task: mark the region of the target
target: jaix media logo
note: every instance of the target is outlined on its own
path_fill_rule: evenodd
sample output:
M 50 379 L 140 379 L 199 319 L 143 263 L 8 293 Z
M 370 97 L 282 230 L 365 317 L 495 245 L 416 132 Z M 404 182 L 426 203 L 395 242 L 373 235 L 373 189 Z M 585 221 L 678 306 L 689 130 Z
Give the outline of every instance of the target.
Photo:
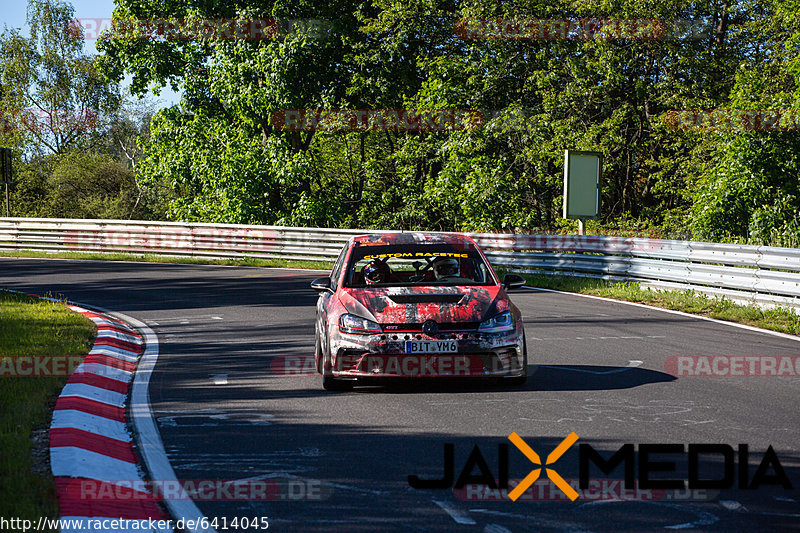
M 609 475 L 621 467 L 624 473 L 622 486 L 630 490 L 719 490 L 735 488 L 746 490 L 754 490 L 771 484 L 791 491 L 792 485 L 772 445 L 763 453 L 754 474 L 750 476 L 751 455 L 748 444 L 738 444 L 737 449 L 728 444 L 710 443 L 700 444 L 658 443 L 638 444 L 626 443 L 607 458 L 588 443 L 578 445 L 578 488 L 584 490 L 590 487 L 593 471 Z M 507 438 L 532 464 L 536 466 L 510 490 L 509 463 L 509 443 L 503 442 L 497 444 L 497 477 L 493 472 L 477 444 L 473 446 L 456 480 L 455 477 L 455 444 L 444 443 L 444 471 L 442 479 L 422 479 L 415 475 L 408 475 L 408 484 L 414 489 L 462 489 L 466 486 L 475 484 L 506 491 L 509 499 L 515 502 L 542 476 L 542 472 L 571 502 L 581 497 L 574 487 L 552 467 L 580 438 L 573 431 L 549 453 L 543 463 L 538 453 L 514 431 Z M 685 472 L 678 469 L 679 459 L 685 459 L 686 466 Z
M 572 431 L 547 457 L 545 465 L 550 466 L 558 460 L 580 437 Z M 579 495 L 556 471 L 551 468 L 545 468 L 546 475 L 553 483 L 573 501 L 577 499 Z M 538 455 L 516 432 L 512 432 L 508 439 L 534 464 L 541 466 L 541 461 Z M 509 498 L 515 502 L 539 477 L 541 473 L 541 468 L 532 470 L 509 494 Z

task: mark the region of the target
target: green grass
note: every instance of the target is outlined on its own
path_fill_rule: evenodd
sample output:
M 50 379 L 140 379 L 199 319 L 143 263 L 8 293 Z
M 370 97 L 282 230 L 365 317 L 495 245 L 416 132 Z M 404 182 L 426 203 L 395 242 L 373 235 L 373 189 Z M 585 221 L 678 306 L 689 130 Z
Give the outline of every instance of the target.
M 0 377 L 0 517 L 18 517 L 35 521 L 41 516 L 58 517 L 58 507 L 53 479 L 44 464 L 49 454 L 47 435 L 54 401 L 66 382 L 67 377 Z M 70 310 L 66 305 L 42 300 L 0 290 L 0 356 L 37 355 L 86 355 L 91 347 L 97 329 L 92 321 Z
M 4 251 L 0 252 L 0 257 L 41 258 L 48 258 L 89 260 L 150 262 L 167 263 L 220 265 L 283 268 L 314 269 L 331 270 L 333 261 L 311 261 L 297 260 L 263 259 L 250 257 L 242 258 L 213 258 L 182 256 L 167 256 L 152 254 L 112 253 L 94 252 L 46 252 L 22 250 L 12 252 Z
M 763 309 L 754 305 L 739 305 L 724 297 L 713 297 L 689 290 L 661 290 L 642 287 L 637 283 L 622 283 L 593 279 L 543 275 L 523 275 L 529 286 L 553 289 L 646 304 L 654 306 L 758 327 L 796 335 L 800 335 L 800 316 L 791 308 L 779 307 L 771 309 Z

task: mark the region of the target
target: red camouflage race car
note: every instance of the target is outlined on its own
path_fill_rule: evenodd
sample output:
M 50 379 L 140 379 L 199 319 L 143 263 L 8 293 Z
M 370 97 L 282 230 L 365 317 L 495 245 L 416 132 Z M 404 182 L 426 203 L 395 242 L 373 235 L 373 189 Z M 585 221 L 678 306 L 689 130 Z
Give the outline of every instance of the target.
M 518 275 L 506 275 L 501 284 L 483 253 L 470 237 L 448 234 L 408 232 L 355 236 L 344 246 L 329 277 L 315 279 L 310 285 L 318 294 L 315 334 L 315 362 L 326 390 L 349 390 L 361 379 L 395 377 L 427 378 L 434 377 L 468 377 L 501 378 L 510 384 L 523 385 L 527 376 L 527 353 L 521 313 L 509 300 L 505 290 L 521 287 L 525 281 Z

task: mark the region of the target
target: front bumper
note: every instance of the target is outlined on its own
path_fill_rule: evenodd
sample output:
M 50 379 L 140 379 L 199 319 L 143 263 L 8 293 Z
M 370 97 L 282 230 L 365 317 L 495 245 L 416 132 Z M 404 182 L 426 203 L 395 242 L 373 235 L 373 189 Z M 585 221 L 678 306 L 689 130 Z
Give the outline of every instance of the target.
M 516 330 L 506 333 L 492 334 L 473 331 L 454 331 L 429 335 L 417 332 L 397 332 L 368 335 L 355 335 L 338 332 L 331 340 L 331 353 L 330 368 L 324 369 L 327 375 L 344 378 L 401 377 L 420 378 L 443 377 L 521 377 L 526 375 L 522 329 L 519 325 Z M 406 341 L 454 341 L 458 344 L 456 352 L 440 353 L 406 353 Z

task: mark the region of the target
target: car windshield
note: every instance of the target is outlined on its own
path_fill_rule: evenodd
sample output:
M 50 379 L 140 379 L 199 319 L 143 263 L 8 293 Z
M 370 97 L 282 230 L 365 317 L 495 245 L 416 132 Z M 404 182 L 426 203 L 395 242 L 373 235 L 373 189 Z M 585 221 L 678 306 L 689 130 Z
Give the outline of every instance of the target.
M 372 245 L 353 248 L 345 279 L 345 286 L 355 288 L 397 286 L 472 285 L 492 285 L 496 283 L 487 264 L 479 252 L 473 248 L 466 248 L 462 246 L 442 244 L 416 244 L 412 245 Z

